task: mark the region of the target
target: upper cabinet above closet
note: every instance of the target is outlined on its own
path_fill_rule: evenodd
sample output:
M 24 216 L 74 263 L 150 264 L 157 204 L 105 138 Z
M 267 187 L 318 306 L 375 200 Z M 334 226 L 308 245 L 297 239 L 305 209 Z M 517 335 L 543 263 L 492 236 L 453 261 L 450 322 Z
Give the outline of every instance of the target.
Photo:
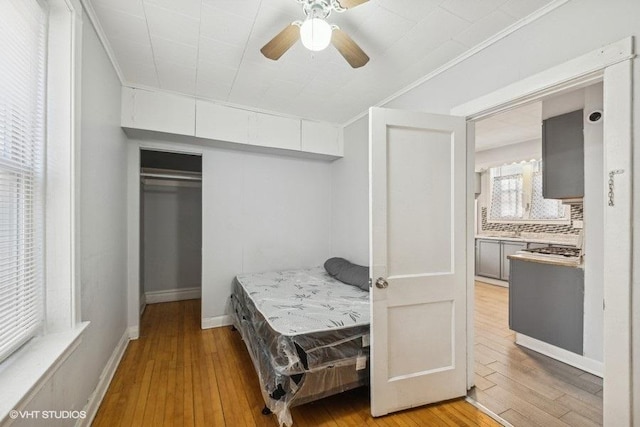
M 230 107 L 203 100 L 160 92 L 122 87 L 122 109 L 121 126 L 127 130 L 148 131 L 179 135 L 197 139 L 201 142 L 224 143 L 226 148 L 234 148 L 236 143 L 238 149 L 250 149 L 256 147 L 280 153 L 316 157 L 330 160 L 334 160 L 343 156 L 342 128 L 333 124 L 316 122 L 274 115 L 238 108 Z

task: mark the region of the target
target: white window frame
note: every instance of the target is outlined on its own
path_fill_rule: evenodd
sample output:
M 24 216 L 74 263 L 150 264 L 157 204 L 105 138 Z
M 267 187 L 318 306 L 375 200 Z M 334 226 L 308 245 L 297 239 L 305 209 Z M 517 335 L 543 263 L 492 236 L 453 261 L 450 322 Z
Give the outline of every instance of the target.
M 534 172 L 531 164 L 533 161 L 528 161 L 524 160 L 520 162 L 514 162 L 523 164 L 523 182 L 522 197 L 524 206 L 522 206 L 523 215 L 522 218 L 511 218 L 497 219 L 491 218 L 491 211 L 493 202 L 494 186 L 494 181 L 492 178 L 491 170 L 502 166 L 494 166 L 486 171 L 489 182 L 489 194 L 487 206 L 487 222 L 494 224 L 526 224 L 561 225 L 571 225 L 571 215 L 570 206 L 564 205 L 564 217 L 561 219 L 534 219 L 530 218 L 531 212 L 533 208 L 533 176 Z
M 80 317 L 79 242 L 79 206 L 80 194 L 79 171 L 81 123 L 80 101 L 81 97 L 82 6 L 78 0 L 40 0 L 49 6 L 48 56 L 47 73 L 47 111 L 45 185 L 45 277 L 43 334 L 34 338 L 0 364 L 0 425 L 8 419 L 9 411 L 24 409 L 67 358 L 79 345 L 89 322 L 82 322 Z

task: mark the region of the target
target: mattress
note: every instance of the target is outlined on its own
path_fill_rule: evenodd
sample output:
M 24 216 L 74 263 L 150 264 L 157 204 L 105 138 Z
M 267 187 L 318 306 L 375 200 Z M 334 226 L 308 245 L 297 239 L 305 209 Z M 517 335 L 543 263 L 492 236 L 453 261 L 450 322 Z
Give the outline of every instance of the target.
M 281 271 L 237 276 L 237 280 L 256 308 L 274 331 L 282 335 L 289 336 L 350 328 L 369 324 L 369 293 L 354 286 L 347 285 L 329 276 L 322 266 L 310 269 Z
M 290 407 L 311 401 L 363 385 L 368 384 L 369 326 L 369 293 L 358 288 L 339 282 L 328 275 L 323 268 L 313 268 L 236 276 L 231 301 L 234 324 L 240 330 L 259 377 L 266 406 L 276 414 L 281 424 L 291 425 Z

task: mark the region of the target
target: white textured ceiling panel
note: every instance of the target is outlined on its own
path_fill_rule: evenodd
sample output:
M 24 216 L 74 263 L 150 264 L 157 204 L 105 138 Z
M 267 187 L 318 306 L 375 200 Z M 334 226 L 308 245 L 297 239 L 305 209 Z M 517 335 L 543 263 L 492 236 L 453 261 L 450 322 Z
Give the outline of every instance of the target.
M 371 57 L 370 63 L 359 69 L 352 69 L 332 46 L 321 52 L 308 52 L 299 42 L 276 62 L 263 57 L 259 49 L 287 25 L 303 18 L 301 7 L 295 0 L 86 0 L 92 5 L 127 85 L 157 88 L 209 99 L 319 120 L 343 123 L 455 58 L 532 13 L 549 4 L 553 0 L 373 0 L 341 14 L 335 12 L 327 19 L 348 33 Z
M 541 140 L 542 134 L 542 104 L 537 102 L 504 112 L 480 121 L 476 122 L 475 133 L 476 151 L 480 151 L 531 140 Z

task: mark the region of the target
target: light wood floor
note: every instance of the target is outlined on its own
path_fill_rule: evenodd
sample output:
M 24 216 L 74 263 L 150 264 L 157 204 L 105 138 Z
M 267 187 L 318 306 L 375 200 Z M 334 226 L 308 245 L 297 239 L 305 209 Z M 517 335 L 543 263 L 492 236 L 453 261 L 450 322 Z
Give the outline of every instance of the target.
M 564 426 L 569 425 L 579 427 L 602 425 L 602 379 L 580 370 L 514 344 L 515 334 L 508 329 L 508 289 L 497 286 L 476 282 L 475 345 L 475 358 L 476 388 L 472 392 L 472 396 L 489 409 L 517 427 L 524 426 Z
M 142 319 L 140 339 L 130 342 L 94 421 L 93 426 L 234 426 L 278 426 L 274 415 L 264 416 L 260 412 L 264 405 L 258 380 L 249 356 L 239 335 L 228 327 L 205 330 L 199 328 L 200 300 L 148 305 Z M 371 426 L 394 427 L 449 426 L 498 426 L 496 422 L 462 399 L 401 412 L 401 413 L 375 419 L 370 416 L 368 388 L 362 388 L 294 408 L 292 412 L 295 426 Z

